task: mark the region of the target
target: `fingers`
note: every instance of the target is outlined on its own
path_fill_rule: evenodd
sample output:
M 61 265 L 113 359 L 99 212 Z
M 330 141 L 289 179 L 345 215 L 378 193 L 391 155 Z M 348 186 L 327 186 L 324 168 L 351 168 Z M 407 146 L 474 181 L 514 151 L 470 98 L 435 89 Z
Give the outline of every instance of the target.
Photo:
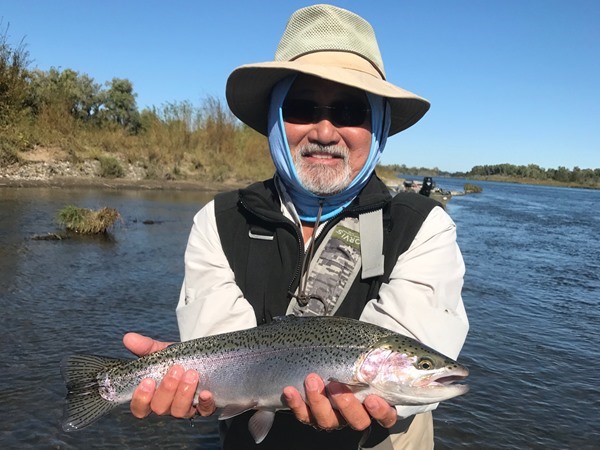
M 377 420 L 383 427 L 390 428 L 396 423 L 397 417 L 396 410 L 380 397 L 373 395 L 367 396 L 363 405 L 346 386 L 340 383 L 332 382 L 325 387 L 323 380 L 315 374 L 310 374 L 305 380 L 306 402 L 294 387 L 286 387 L 283 392 L 284 399 L 298 420 L 304 423 L 309 424 L 321 429 L 330 430 L 342 427 L 346 424 L 357 430 L 365 430 L 370 426 L 373 418 Z
M 339 415 L 334 410 L 326 392 L 323 380 L 318 376 L 314 374 L 310 374 L 305 381 L 305 387 L 307 402 L 315 422 L 319 428 L 328 429 L 335 429 L 342 425 Z
M 211 392 L 204 391 L 199 395 L 197 408 L 193 406 L 194 397 L 199 380 L 198 373 L 193 370 L 185 371 L 181 365 L 173 365 L 163 378 L 157 389 L 154 381 L 150 379 L 143 380 L 134 392 L 130 406 L 131 412 L 135 417 L 142 418 L 153 412 L 159 415 L 170 415 L 180 418 L 190 418 L 198 411 L 203 417 L 212 414 L 216 408 Z M 158 351 L 162 350 L 170 345 L 170 343 L 153 340 L 152 338 L 135 333 L 127 333 L 123 338 L 123 343 L 128 350 L 140 357 Z
M 298 390 L 293 387 L 286 387 L 283 392 L 283 396 L 287 404 L 290 409 L 294 414 L 299 421 L 308 424 L 313 423 L 313 417 L 307 404 L 302 397 Z
M 363 431 L 371 425 L 371 416 L 364 406 L 348 388 L 342 384 L 334 382 L 331 382 L 328 386 L 328 390 L 333 404 L 351 427 L 356 430 Z
M 151 401 L 151 410 L 158 415 L 165 415 L 170 414 L 175 417 L 182 418 L 192 417 L 195 413 L 195 409 L 192 405 L 198 381 L 198 376 L 196 372 L 192 370 L 186 372 L 182 366 L 178 365 L 173 365 L 169 370 L 165 376 L 161 381 Z
M 379 424 L 385 428 L 390 428 L 395 425 L 397 418 L 397 412 L 395 408 L 391 406 L 384 400 L 380 397 L 375 395 L 370 395 L 364 400 L 364 405 L 368 413 L 379 422 Z
M 165 415 L 169 414 L 178 418 L 188 418 L 193 416 L 196 412 L 196 408 L 192 405 L 198 382 L 198 375 L 196 371 L 192 370 L 184 371 L 182 366 L 176 365 L 171 367 L 156 389 L 154 380 L 148 379 L 143 380 L 134 392 L 130 406 L 132 413 L 135 417 L 142 418 L 147 416 L 152 412 L 159 415 Z
M 208 391 L 201 391 L 198 397 L 198 404 L 196 405 L 196 409 L 200 415 L 205 417 L 211 415 L 215 412 L 216 406 L 212 394 Z
M 338 412 L 334 410 L 327 396 L 323 380 L 318 376 L 314 374 L 309 374 L 305 380 L 306 403 L 303 399 L 299 392 L 294 387 L 286 387 L 284 390 L 284 397 L 288 405 L 298 420 L 306 424 L 310 424 L 318 428 L 329 430 L 335 429 L 345 425 L 345 421 Z
M 123 338 L 123 342 L 126 348 L 137 356 L 140 357 L 157 351 L 162 350 L 170 345 L 170 343 L 158 341 L 146 336 L 136 333 L 126 333 Z
M 134 392 L 130 405 L 130 410 L 134 416 L 141 419 L 149 415 L 151 411 L 150 405 L 155 389 L 155 382 L 151 379 L 144 379 L 138 386 Z
M 184 372 L 176 391 L 171 406 L 170 414 L 175 417 L 182 418 L 189 418 L 195 415 L 196 409 L 193 405 L 194 397 L 199 379 L 198 374 L 195 370 L 189 370 Z

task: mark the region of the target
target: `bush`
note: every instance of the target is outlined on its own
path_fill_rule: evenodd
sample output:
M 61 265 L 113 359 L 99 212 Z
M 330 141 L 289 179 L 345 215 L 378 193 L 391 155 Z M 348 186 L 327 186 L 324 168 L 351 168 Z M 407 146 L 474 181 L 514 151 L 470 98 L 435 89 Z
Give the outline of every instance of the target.
M 125 176 L 125 172 L 120 162 L 115 157 L 109 156 L 107 157 L 99 157 L 98 159 L 100 163 L 100 176 L 104 178 L 121 178 Z
M 81 208 L 70 205 L 58 211 L 57 216 L 57 221 L 69 231 L 71 231 L 82 234 L 94 234 L 107 233 L 108 229 L 113 226 L 120 216 L 117 210 L 113 208 L 104 207 L 98 210 L 93 210 L 85 208 Z
M 0 166 L 6 166 L 20 162 L 20 159 L 16 148 L 5 141 L 1 141 L 0 144 Z
M 481 193 L 483 190 L 480 186 L 469 183 L 467 183 L 464 185 L 464 189 L 465 193 Z

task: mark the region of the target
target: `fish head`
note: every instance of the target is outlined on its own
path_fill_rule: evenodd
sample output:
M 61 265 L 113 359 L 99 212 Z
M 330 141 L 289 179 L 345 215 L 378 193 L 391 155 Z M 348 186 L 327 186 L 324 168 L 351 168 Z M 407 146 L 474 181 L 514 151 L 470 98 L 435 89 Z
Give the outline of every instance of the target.
M 362 383 L 368 384 L 375 392 L 393 405 L 417 405 L 435 403 L 466 393 L 468 389 L 467 385 L 454 383 L 465 379 L 469 373 L 468 368 L 411 338 L 400 335 L 393 335 L 381 339 L 370 348 L 357 363 L 356 370 L 356 378 Z

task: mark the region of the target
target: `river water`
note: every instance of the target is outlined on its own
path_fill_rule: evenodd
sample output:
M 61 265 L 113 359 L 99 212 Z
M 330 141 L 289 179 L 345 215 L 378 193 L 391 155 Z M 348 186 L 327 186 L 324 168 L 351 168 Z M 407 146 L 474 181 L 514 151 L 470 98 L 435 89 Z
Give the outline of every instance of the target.
M 31 188 L 0 188 L 0 368 L 0 448 L 80 449 L 87 448 L 171 448 L 218 449 L 215 421 L 196 421 L 193 427 L 188 421 L 154 417 L 141 421 L 133 418 L 125 405 L 84 430 L 66 434 L 60 427 L 65 388 L 59 370 L 60 359 L 69 353 L 82 352 L 129 357 L 120 340 L 126 331 L 137 331 L 165 340 L 176 340 L 178 336 L 174 311 L 182 278 L 184 249 L 194 213 L 212 196 L 201 192 Z M 472 328 L 459 360 L 471 369 L 469 394 L 443 403 L 434 414 L 437 449 L 593 449 L 600 443 L 600 191 L 482 182 L 478 182 L 484 193 L 453 198 L 446 208 L 457 224 L 467 270 L 463 295 Z M 93 208 L 110 206 L 120 211 L 122 220 L 109 238 L 76 238 L 60 241 L 31 240 L 33 236 L 57 231 L 55 211 L 68 204 Z M 465 180 L 437 179 L 438 184 L 447 189 L 461 190 Z

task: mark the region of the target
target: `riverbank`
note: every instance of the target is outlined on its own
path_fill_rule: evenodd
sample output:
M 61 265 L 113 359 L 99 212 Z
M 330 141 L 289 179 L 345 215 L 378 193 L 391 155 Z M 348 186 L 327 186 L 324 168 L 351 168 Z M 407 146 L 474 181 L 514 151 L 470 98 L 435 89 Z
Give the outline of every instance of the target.
M 246 185 L 246 183 L 238 182 L 219 182 L 209 181 L 209 182 L 181 180 L 140 180 L 124 178 L 112 179 L 93 177 L 70 176 L 60 177 L 51 177 L 43 179 L 32 179 L 22 178 L 14 179 L 0 175 L 0 188 L 31 188 L 40 187 L 63 188 L 78 188 L 125 189 L 158 190 L 179 190 L 183 191 L 192 190 L 209 191 L 220 192 L 235 189 Z
M 223 191 L 233 189 L 247 185 L 251 181 L 229 180 L 222 181 L 189 179 L 173 179 L 173 177 L 161 179 L 150 178 L 146 170 L 142 165 L 132 164 L 123 164 L 124 170 L 124 176 L 116 178 L 99 177 L 101 169 L 99 160 L 92 159 L 76 162 L 69 161 L 60 149 L 50 149 L 46 148 L 33 152 L 27 152 L 20 158 L 20 162 L 0 167 L 0 187 L 15 188 L 44 187 L 69 188 L 74 187 L 117 189 L 178 190 Z

